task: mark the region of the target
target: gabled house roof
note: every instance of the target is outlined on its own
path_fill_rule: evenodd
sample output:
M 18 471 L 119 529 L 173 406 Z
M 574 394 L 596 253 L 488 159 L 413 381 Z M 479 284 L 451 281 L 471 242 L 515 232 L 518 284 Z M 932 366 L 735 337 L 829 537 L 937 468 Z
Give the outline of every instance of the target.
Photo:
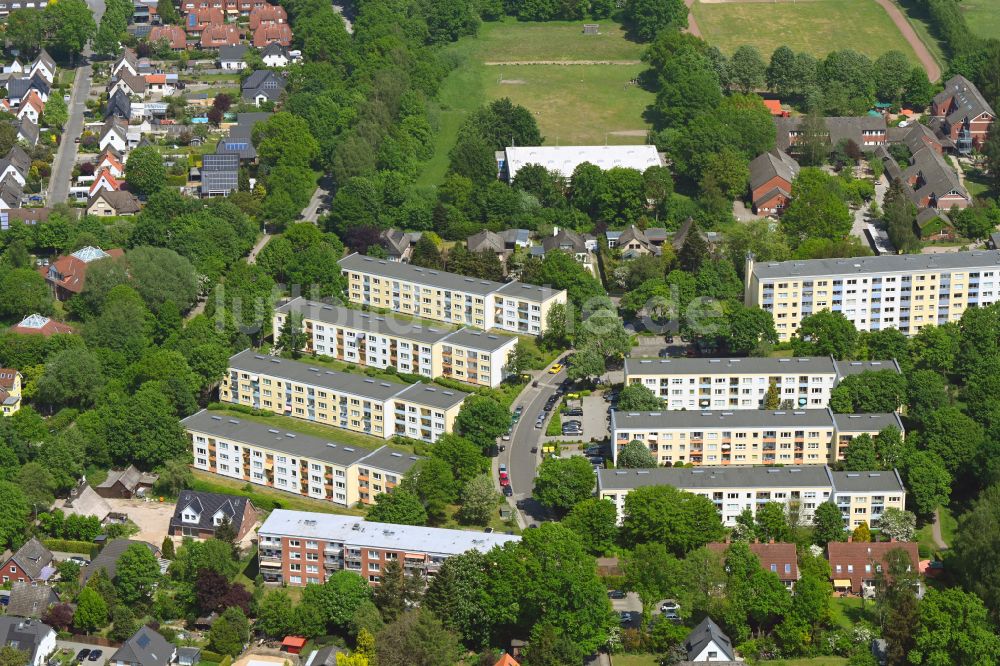
M 109 81 L 108 89 L 112 89 L 117 85 L 119 81 L 123 82 L 131 93 L 139 95 L 145 93 L 147 86 L 146 78 L 142 76 L 133 74 L 125 68 L 119 74 Z
M 26 116 L 22 116 L 20 120 L 17 124 L 18 139 L 31 146 L 36 145 L 39 137 L 39 126 L 33 122 Z
M 487 251 L 495 253 L 502 253 L 506 250 L 506 245 L 504 237 L 497 233 L 487 230 L 483 230 L 467 238 L 466 244 L 468 250 L 472 252 Z
M 124 142 L 125 138 L 126 140 L 128 124 L 124 119 L 114 116 L 108 116 L 105 121 L 102 127 L 101 134 L 102 139 L 112 132 L 118 134 Z
M 727 661 L 735 661 L 735 654 L 730 639 L 710 617 L 707 617 L 690 632 L 685 640 L 684 646 L 688 659 L 693 661 L 709 645 L 714 642 L 722 652 Z
M 16 325 L 11 327 L 9 331 L 14 333 L 23 334 L 40 334 L 46 337 L 56 334 L 66 334 L 73 333 L 74 329 L 70 326 L 39 314 L 35 313 L 27 316 Z
M 119 89 L 111 97 L 108 102 L 105 114 L 105 118 L 114 117 L 118 117 L 127 121 L 131 116 L 131 101 L 128 95 L 123 91 Z
M 198 32 L 210 25 L 221 25 L 225 23 L 225 15 L 222 9 L 218 7 L 200 7 L 194 9 L 187 14 L 184 19 L 185 29 L 189 32 Z
M 783 151 L 775 150 L 757 156 L 750 164 L 750 190 L 755 190 L 777 176 L 790 184 L 798 174 L 800 168 L 797 162 Z
M 20 207 L 23 194 L 23 187 L 19 181 L 9 174 L 0 181 L 0 198 L 11 208 L 16 208 Z
M 45 104 L 36 90 L 33 89 L 28 91 L 22 100 L 19 112 L 29 106 L 35 109 L 38 115 L 42 114 L 44 110 Z
M 119 158 L 110 150 L 106 148 L 97 161 L 96 171 L 99 172 L 103 169 L 108 168 L 112 168 L 120 173 L 124 171 L 124 167 Z
M 271 56 L 279 56 L 287 59 L 290 56 L 287 48 L 278 42 L 272 41 L 262 48 L 259 55 L 263 58 Z
M 110 657 L 109 661 L 142 666 L 168 666 L 177 648 L 156 631 L 144 625 L 131 637 Z
M 276 42 L 286 46 L 291 43 L 292 35 L 291 27 L 286 23 L 275 24 L 263 24 L 253 31 L 253 45 L 257 48 L 262 48 L 270 43 Z
M 966 118 L 971 119 L 986 113 L 993 117 L 997 115 L 975 85 L 963 76 L 957 75 L 946 81 L 944 90 L 934 97 L 935 106 L 948 104 L 946 118 L 950 124 L 961 124 Z
M 130 192 L 122 190 L 112 191 L 108 191 L 101 189 L 88 200 L 88 209 L 92 206 L 99 200 L 104 200 L 107 205 L 114 210 L 117 215 L 129 215 L 138 213 L 141 209 L 141 204 L 137 197 Z
M 399 258 L 404 256 L 411 246 L 415 245 L 421 236 L 420 232 L 405 232 L 397 229 L 392 228 L 381 231 L 380 236 L 383 246 L 389 255 Z
M 939 197 L 951 192 L 955 192 L 971 202 L 971 197 L 961 182 L 956 172 L 945 161 L 943 157 L 930 147 L 925 146 L 912 154 L 910 166 L 903 171 L 903 178 L 909 182 L 919 178 L 920 184 L 912 190 L 914 203 L 918 205 L 928 196 L 933 195 Z
M 205 27 L 201 34 L 200 43 L 202 48 L 218 48 L 228 45 L 232 46 L 240 43 L 241 37 L 241 32 L 237 26 L 230 24 L 212 24 Z
M 127 549 L 134 544 L 141 544 L 147 547 L 153 555 L 158 557 L 160 552 L 156 546 L 147 542 L 121 538 L 108 541 L 97 557 L 92 560 L 82 571 L 82 576 L 84 584 L 97 570 L 104 569 L 107 573 L 109 578 L 114 579 L 116 575 L 118 560 Z
M 107 170 L 103 170 L 91 185 L 89 193 L 91 196 L 101 190 L 109 189 L 113 191 L 118 191 L 121 186 L 120 182 Z M 103 186 L 102 183 L 106 184 L 107 188 Z
M 258 95 L 262 95 L 270 101 L 277 101 L 280 97 L 285 88 L 286 82 L 285 78 L 272 70 L 257 70 L 245 79 L 242 85 L 242 96 L 244 100 L 255 101 Z
M 56 63 L 50 54 L 43 48 L 38 55 L 29 68 L 29 69 L 34 69 L 37 64 L 43 64 L 47 70 L 54 73 L 56 70 Z
M 911 567 L 914 572 L 918 570 L 919 560 L 918 548 L 916 542 L 869 542 L 850 541 L 846 542 L 830 542 L 827 547 L 827 554 L 831 569 L 831 575 L 834 580 L 850 580 L 853 588 L 858 589 L 865 580 L 873 580 L 878 572 L 878 568 L 885 564 L 886 556 L 890 550 L 901 549 L 906 553 L 911 561 Z M 871 566 L 870 570 L 866 572 L 866 566 Z
M 854 117 L 827 117 L 823 118 L 829 138 L 831 148 L 844 139 L 854 140 L 857 144 L 865 131 L 887 132 L 887 127 L 884 117 L 866 115 Z M 802 116 L 794 117 L 772 117 L 776 127 L 776 145 L 779 150 L 787 151 L 791 144 L 791 133 L 800 131 L 803 120 Z
M 40 269 L 46 280 L 52 284 L 74 294 L 81 292 L 85 284 L 86 274 L 90 263 L 104 259 L 123 257 L 124 250 L 116 248 L 106 252 L 97 247 L 87 246 L 71 254 L 62 256 L 53 261 L 51 265 Z
M 545 252 L 560 249 L 575 253 L 583 253 L 588 251 L 586 245 L 586 238 L 582 235 L 574 231 L 566 229 L 559 229 L 554 235 L 548 236 L 542 239 L 542 247 Z
M 156 480 L 156 475 L 144 473 L 133 465 L 129 465 L 126 469 L 110 470 L 104 482 L 98 485 L 97 488 L 111 488 L 119 483 L 128 491 L 133 493 L 142 485 L 152 485 Z
M 54 634 L 54 629 L 38 620 L 9 616 L 0 616 L 0 645 L 16 647 L 20 650 L 26 651 L 29 655 L 29 664 L 35 663 L 40 658 L 46 655 L 38 655 L 37 652 L 45 639 L 50 633 Z
M 54 589 L 47 585 L 34 585 L 30 582 L 13 582 L 10 593 L 10 598 L 7 608 L 7 615 L 28 618 L 40 618 L 45 613 L 49 606 L 59 602 L 59 598 Z
M 252 505 L 246 497 L 187 490 L 183 490 L 178 497 L 174 513 L 170 520 L 170 527 L 194 527 L 204 530 L 214 530 L 216 526 L 213 521 L 215 516 L 220 513 L 228 519 L 237 534 L 241 533 L 244 515 L 248 504 Z M 182 517 L 184 513 L 189 511 L 198 515 L 199 519 L 197 523 L 185 522 Z
M 36 90 L 46 97 L 50 94 L 51 86 L 47 79 L 38 72 L 28 77 L 22 77 L 10 78 L 7 83 L 7 98 L 21 100 L 32 89 Z
M 167 41 L 170 47 L 175 50 L 181 50 L 186 48 L 187 39 L 184 29 L 177 25 L 163 25 L 161 26 L 154 26 L 151 30 L 149 36 L 149 42 L 154 43 L 164 40 Z
M 241 160 L 253 160 L 257 158 L 257 151 L 249 137 L 231 136 L 220 140 L 217 146 L 217 153 L 233 153 L 238 155 Z
M 102 521 L 113 511 L 110 504 L 85 482 L 71 490 L 71 495 L 64 503 L 62 509 L 65 515 L 95 516 Z
M 5 157 L 3 158 L 24 174 L 26 174 L 30 167 L 31 163 L 31 159 L 25 151 L 19 145 L 14 145 Z
M 219 62 L 242 62 L 244 59 L 248 49 L 247 45 L 238 44 L 231 46 L 224 46 L 219 49 Z
M 266 4 L 262 6 L 254 8 L 250 13 L 249 18 L 249 25 L 252 30 L 256 30 L 261 24 L 276 23 L 287 23 L 287 13 L 283 6 L 278 5 Z
M 758 557 L 762 570 L 775 572 L 782 581 L 793 581 L 798 579 L 797 553 L 795 543 L 748 543 L 749 549 Z M 707 544 L 709 550 L 724 554 L 731 544 L 727 543 L 716 542 Z M 788 569 L 786 573 L 786 564 Z
M 111 71 L 115 71 L 122 66 L 127 65 L 138 75 L 138 63 L 137 54 L 131 48 L 125 47 L 112 66 Z
M 21 570 L 29 577 L 33 580 L 37 580 L 41 578 L 43 570 L 52 563 L 52 553 L 37 539 L 33 537 L 26 542 L 21 548 L 12 555 L 9 561 L 16 563 Z

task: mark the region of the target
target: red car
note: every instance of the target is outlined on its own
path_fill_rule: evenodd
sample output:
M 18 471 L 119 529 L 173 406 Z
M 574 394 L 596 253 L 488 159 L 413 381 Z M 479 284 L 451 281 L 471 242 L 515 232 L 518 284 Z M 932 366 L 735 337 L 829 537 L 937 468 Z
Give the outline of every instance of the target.
M 505 471 L 501 470 L 499 473 L 499 478 L 502 480 L 506 480 L 510 477 L 508 477 L 508 473 Z
M 501 479 L 500 480 L 500 485 L 503 487 L 509 486 L 510 482 L 508 478 L 503 478 Z

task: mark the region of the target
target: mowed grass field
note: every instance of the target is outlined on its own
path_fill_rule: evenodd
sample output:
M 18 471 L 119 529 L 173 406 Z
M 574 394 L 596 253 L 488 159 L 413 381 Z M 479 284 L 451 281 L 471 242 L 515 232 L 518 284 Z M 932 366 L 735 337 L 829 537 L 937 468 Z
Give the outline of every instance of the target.
M 654 100 L 653 94 L 628 83 L 645 68 L 639 61 L 645 46 L 627 40 L 621 25 L 611 21 L 600 21 L 601 35 L 583 35 L 583 22 L 523 23 L 508 19 L 500 22 L 484 23 L 477 37 L 463 39 L 448 48 L 458 64 L 443 83 L 432 119 L 435 125 L 434 155 L 422 168 L 417 184 L 431 186 L 439 184 L 447 172 L 449 151 L 453 148 L 461 123 L 479 107 L 495 99 L 507 97 L 529 109 L 535 116 L 546 145 L 641 144 L 650 125 L 642 118 L 645 110 Z M 485 63 L 574 62 L 580 61 L 615 62 L 628 64 L 491 64 Z
M 758 47 L 766 61 L 777 47 L 785 44 L 796 51 L 806 51 L 820 58 L 834 50 L 851 49 L 874 58 L 889 50 L 900 50 L 915 64 L 919 64 L 915 53 L 884 10 L 873 0 L 783 0 L 778 2 L 695 2 L 692 10 L 704 39 L 730 55 L 739 45 L 750 44 Z M 999 4 L 1000 0 L 985 0 Z
M 963 0 L 959 5 L 972 32 L 984 38 L 995 38 L 1000 39 L 1000 0 Z

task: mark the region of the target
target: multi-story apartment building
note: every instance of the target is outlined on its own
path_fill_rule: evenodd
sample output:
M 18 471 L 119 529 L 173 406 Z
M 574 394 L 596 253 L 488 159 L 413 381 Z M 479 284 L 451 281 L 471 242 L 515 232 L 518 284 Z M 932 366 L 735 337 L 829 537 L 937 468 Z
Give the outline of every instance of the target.
M 867 371 L 888 370 L 899 373 L 899 367 L 895 360 L 875 361 L 838 361 L 830 357 L 797 357 L 796 358 L 630 358 L 625 360 L 625 384 L 642 384 L 663 400 L 663 408 L 667 410 L 720 409 L 761 409 L 771 384 L 776 387 L 781 401 L 786 401 L 795 408 L 823 408 L 829 404 L 832 389 L 845 377 Z
M 501 283 L 369 257 L 355 253 L 340 260 L 339 264 L 348 282 L 348 296 L 351 302 L 374 308 L 381 308 L 408 315 L 486 330 L 498 329 L 524 335 L 539 335 L 545 332 L 547 315 L 553 304 L 566 304 L 566 292 L 519 282 Z
M 340 570 L 354 571 L 374 585 L 378 585 L 384 565 L 393 561 L 399 561 L 406 575 L 418 574 L 426 578 L 433 576 L 447 558 L 473 550 L 483 552 L 521 538 L 514 535 L 369 522 L 358 517 L 277 509 L 271 512 L 259 531 L 259 549 L 260 571 L 266 582 L 297 586 L 323 583 L 327 577 Z
M 748 507 L 755 515 L 758 508 L 769 502 L 778 502 L 785 506 L 790 517 L 804 524 L 810 524 L 819 504 L 834 499 L 844 516 L 845 528 L 852 528 L 864 521 L 875 525 L 886 508 L 904 509 L 906 492 L 897 471 L 882 471 L 839 473 L 822 466 L 788 467 L 767 467 L 734 466 L 722 468 L 670 468 L 614 470 L 598 469 L 597 496 L 615 503 L 619 522 L 624 516 L 624 502 L 630 491 L 641 487 L 667 485 L 709 498 L 719 510 L 724 526 L 733 527 L 739 514 Z
M 616 464 L 619 450 L 629 442 L 638 441 L 646 445 L 659 464 L 683 463 L 704 466 L 735 465 L 824 465 L 842 458 L 844 450 L 852 438 L 862 434 L 876 435 L 885 428 L 894 427 L 904 432 L 902 423 L 897 413 L 850 415 L 835 415 L 827 408 L 821 409 L 786 411 L 778 410 L 627 412 L 614 410 L 611 414 L 612 456 Z
M 303 330 L 306 336 L 305 351 L 360 365 L 380 368 L 395 367 L 401 372 L 431 377 L 448 377 L 476 385 L 498 387 L 509 374 L 505 368 L 518 340 L 513 336 L 464 328 L 457 330 L 442 324 L 430 326 L 403 318 L 335 306 L 298 297 L 278 307 L 274 313 L 273 328 L 276 342 L 280 337 L 282 328 L 291 312 L 301 316 Z
M 403 384 L 378 380 L 355 374 L 333 371 L 286 359 L 264 356 L 249 349 L 230 357 L 228 370 L 219 391 L 220 400 L 295 417 L 385 439 L 398 435 L 431 442 L 451 430 L 462 403 L 468 394 L 426 384 Z
M 391 492 L 419 458 L 387 447 L 367 448 L 297 432 L 291 432 L 254 421 L 202 410 L 181 421 L 191 444 L 195 468 L 227 478 L 243 481 L 330 502 L 347 508 L 358 503 L 371 504 L 378 494 Z
M 803 317 L 822 310 L 840 312 L 860 330 L 868 331 L 895 328 L 907 335 L 915 335 L 922 327 L 958 321 L 966 308 L 988 306 L 1000 300 L 1000 252 L 993 250 L 921 255 L 888 255 L 865 257 L 758 263 L 748 256 L 745 301 L 747 305 L 759 307 L 772 313 L 779 339 L 786 342 L 795 334 Z

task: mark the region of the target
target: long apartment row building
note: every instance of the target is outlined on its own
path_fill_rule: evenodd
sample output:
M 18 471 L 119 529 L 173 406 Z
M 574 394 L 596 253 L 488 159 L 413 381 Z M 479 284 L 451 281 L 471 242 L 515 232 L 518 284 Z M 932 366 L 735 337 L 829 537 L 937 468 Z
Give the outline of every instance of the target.
M 786 342 L 795 334 L 803 317 L 823 310 L 840 312 L 860 331 L 897 329 L 909 336 L 915 335 L 922 327 L 958 321 L 967 308 L 984 307 L 1000 301 L 1000 252 L 992 250 L 920 255 L 900 255 L 760 263 L 747 256 L 745 301 L 747 306 L 759 307 L 772 313 L 779 339 Z
M 498 387 L 509 374 L 506 369 L 509 357 L 516 347 L 518 339 L 514 336 L 463 327 L 457 330 L 445 325 L 432 326 L 389 315 L 346 308 L 298 297 L 276 308 L 273 321 L 275 341 L 280 338 L 282 328 L 291 315 L 301 316 L 302 328 L 306 338 L 304 351 L 368 367 L 383 368 L 394 367 L 401 372 L 433 378 L 444 377 L 480 386 Z
M 539 335 L 545 333 L 548 312 L 556 304 L 566 304 L 567 292 L 514 281 L 502 283 L 370 257 L 354 253 L 340 260 L 339 264 L 348 284 L 348 297 L 351 302 L 372 308 L 378 308 L 416 317 L 489 331 L 498 330 L 527 335 Z
M 905 509 L 906 490 L 897 471 L 838 472 L 824 466 L 755 467 L 734 466 L 722 468 L 669 468 L 616 470 L 598 469 L 597 492 L 599 498 L 609 500 L 616 506 L 619 523 L 624 517 L 625 498 L 636 488 L 651 486 L 669 486 L 709 498 L 719 511 L 723 524 L 728 527 L 735 527 L 737 517 L 748 507 L 753 514 L 766 503 L 775 502 L 784 505 L 789 516 L 796 517 L 800 524 L 811 524 L 818 504 L 832 500 L 839 507 L 847 529 L 852 529 L 864 522 L 875 526 L 886 508 Z
M 419 458 L 385 446 L 369 448 L 267 425 L 254 421 L 203 410 L 182 420 L 191 447 L 194 468 L 223 477 L 330 502 L 341 507 L 372 504 L 378 494 L 391 492 Z
M 904 433 L 903 425 L 897 413 L 835 414 L 829 409 L 794 410 L 673 411 L 655 412 L 629 412 L 614 410 L 611 415 L 612 457 L 616 464 L 620 449 L 631 442 L 638 441 L 645 445 L 660 465 L 691 464 L 702 466 L 746 465 L 824 465 L 840 460 L 852 439 L 862 434 L 874 436 L 886 428 L 895 428 Z
M 485 552 L 509 542 L 521 540 L 518 536 L 470 531 L 390 524 L 367 521 L 357 517 L 277 509 L 271 512 L 259 530 L 259 556 L 260 570 L 265 582 L 295 586 L 323 583 L 330 575 L 342 570 L 354 571 L 373 585 L 378 585 L 384 567 L 390 562 L 399 561 L 406 576 L 416 574 L 426 578 L 433 577 L 447 558 L 473 550 Z
M 420 383 L 406 384 L 377 380 L 361 375 L 330 370 L 303 362 L 261 355 L 250 348 L 231 357 L 219 391 L 219 400 L 341 428 L 383 439 L 398 435 L 430 442 L 451 431 L 456 417 L 468 393 Z
M 774 385 L 782 402 L 795 408 L 820 409 L 829 404 L 833 388 L 846 377 L 868 371 L 889 371 L 899 373 L 900 369 L 895 360 L 853 361 L 839 361 L 829 357 L 799 357 L 794 358 L 630 358 L 625 360 L 625 383 L 643 385 L 663 400 L 664 410 L 726 409 L 731 410 L 749 410 L 763 408 L 769 388 Z

